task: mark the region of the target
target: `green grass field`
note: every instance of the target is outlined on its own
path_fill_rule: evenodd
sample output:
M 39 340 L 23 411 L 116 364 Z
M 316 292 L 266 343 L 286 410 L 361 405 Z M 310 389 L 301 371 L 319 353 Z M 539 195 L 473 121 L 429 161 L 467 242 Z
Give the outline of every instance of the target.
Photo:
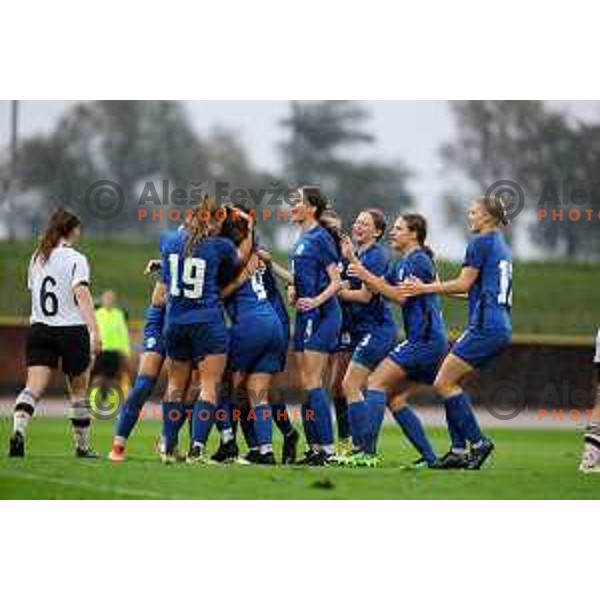
M 541 263 L 516 263 L 514 269 L 513 325 L 516 333 L 527 334 L 585 335 L 592 339 L 598 325 L 598 307 L 600 303 L 600 288 L 597 284 L 598 265 L 565 263 L 548 261 Z M 151 282 L 141 274 L 148 258 L 157 255 L 157 243 L 131 244 L 114 241 L 85 240 L 81 247 L 92 263 L 92 289 L 95 294 L 109 287 L 115 289 L 133 319 L 141 319 L 150 294 Z M 26 287 L 26 273 L 29 258 L 34 247 L 34 242 L 0 243 L 0 316 L 28 318 L 30 301 Z M 466 321 L 466 305 L 465 301 L 449 300 L 443 304 L 447 325 L 455 332 L 462 329 Z M 459 265 L 440 261 L 440 271 L 443 278 L 459 273 Z M 285 261 L 287 257 L 280 255 L 278 259 Z
M 130 460 L 121 464 L 112 464 L 106 459 L 83 463 L 72 456 L 70 429 L 67 422 L 58 418 L 38 418 L 30 425 L 29 456 L 23 460 L 7 458 L 3 447 L 0 459 L 0 497 L 18 499 L 342 499 L 600 499 L 600 475 L 582 475 L 576 471 L 581 447 L 581 437 L 576 431 L 497 429 L 491 433 L 497 444 L 497 454 L 481 472 L 408 471 L 399 469 L 401 464 L 408 464 L 415 458 L 400 432 L 393 426 L 385 427 L 380 448 L 385 460 L 381 468 L 367 469 L 237 466 L 162 466 L 152 451 L 153 441 L 159 431 L 160 423 L 145 421 L 135 432 L 130 443 Z M 112 423 L 95 422 L 94 446 L 105 455 L 110 445 Z M 430 433 L 437 450 L 442 451 L 446 448 L 446 432 L 440 429 L 431 429 Z M 0 432 L 0 438 L 5 445 L 9 434 L 9 419 L 3 417 Z

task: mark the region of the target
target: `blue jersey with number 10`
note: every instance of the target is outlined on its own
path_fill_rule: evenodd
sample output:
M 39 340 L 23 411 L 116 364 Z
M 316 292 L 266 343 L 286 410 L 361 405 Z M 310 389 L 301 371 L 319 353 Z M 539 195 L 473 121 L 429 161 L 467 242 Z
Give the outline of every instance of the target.
M 237 262 L 237 249 L 231 240 L 221 237 L 206 237 L 198 243 L 190 256 L 185 256 L 185 248 L 187 233 L 185 229 L 161 238 L 161 253 L 163 281 L 168 289 L 167 320 L 168 324 L 183 324 L 204 323 L 223 319 L 223 306 L 221 298 L 220 285 L 232 278 Z
M 511 252 L 502 235 L 498 230 L 485 234 L 477 235 L 468 245 L 463 266 L 477 269 L 479 273 L 476 281 L 469 292 L 469 326 L 478 329 L 511 330 L 510 308 L 512 303 L 512 257 Z

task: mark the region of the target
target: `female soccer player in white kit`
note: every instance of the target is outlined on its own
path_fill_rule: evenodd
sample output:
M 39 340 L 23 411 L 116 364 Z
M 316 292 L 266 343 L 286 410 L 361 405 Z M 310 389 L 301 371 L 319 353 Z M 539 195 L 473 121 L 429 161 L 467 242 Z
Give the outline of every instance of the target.
M 27 378 L 25 387 L 19 394 L 14 405 L 13 431 L 10 441 L 9 456 L 22 458 L 25 454 L 25 438 L 27 426 L 34 412 L 36 404 L 49 386 L 53 370 L 58 368 L 59 360 L 66 379 L 70 400 L 68 413 L 73 426 L 77 458 L 97 458 L 97 454 L 91 450 L 89 441 L 91 419 L 86 400 L 91 352 L 98 353 L 102 348 L 89 287 L 90 273 L 87 258 L 73 247 L 81 234 L 79 217 L 59 208 L 53 214 L 29 265 L 28 282 L 32 302 L 31 325 L 27 335 L 26 350 Z

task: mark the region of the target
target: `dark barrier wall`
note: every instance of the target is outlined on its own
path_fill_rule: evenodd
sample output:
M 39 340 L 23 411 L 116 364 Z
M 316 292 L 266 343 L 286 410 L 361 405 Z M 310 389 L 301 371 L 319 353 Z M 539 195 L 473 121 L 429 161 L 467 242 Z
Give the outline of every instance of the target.
M 592 343 L 572 343 L 555 341 L 546 344 L 516 341 L 507 352 L 497 359 L 485 370 L 470 381 L 468 387 L 476 403 L 484 402 L 507 412 L 520 407 L 537 408 L 541 407 L 562 408 L 586 408 L 591 406 L 594 372 L 592 363 L 593 353 Z M 13 395 L 23 385 L 25 375 L 24 352 L 27 325 L 0 325 L 0 392 L 5 395 Z M 140 333 L 137 329 L 132 332 L 133 348 L 138 346 Z M 55 391 L 61 391 L 63 387 L 61 376 L 54 381 Z M 294 362 L 289 361 L 291 370 Z

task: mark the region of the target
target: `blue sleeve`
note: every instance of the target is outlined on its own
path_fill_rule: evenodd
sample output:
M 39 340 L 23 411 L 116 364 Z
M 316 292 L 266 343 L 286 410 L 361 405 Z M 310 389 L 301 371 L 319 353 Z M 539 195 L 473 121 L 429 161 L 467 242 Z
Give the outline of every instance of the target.
M 483 265 L 485 257 L 484 240 L 478 237 L 470 241 L 467 247 L 465 258 L 463 263 L 463 267 L 471 267 L 480 270 Z
M 162 281 L 167 287 L 170 283 L 170 267 L 168 258 L 169 252 L 169 246 L 167 232 L 166 232 L 161 235 L 160 241 L 161 269 Z
M 372 252 L 368 252 L 363 263 L 364 267 L 375 275 L 379 277 L 385 276 L 388 271 L 389 260 L 387 254 L 382 249 L 378 249 Z
M 317 249 L 319 253 L 319 258 L 324 266 L 327 267 L 333 263 L 338 263 L 340 259 L 339 255 L 332 237 L 325 229 L 319 237 L 319 241 Z
M 417 278 L 426 283 L 431 283 L 435 278 L 435 271 L 433 263 L 429 258 L 422 254 L 419 254 L 410 261 L 409 274 Z

